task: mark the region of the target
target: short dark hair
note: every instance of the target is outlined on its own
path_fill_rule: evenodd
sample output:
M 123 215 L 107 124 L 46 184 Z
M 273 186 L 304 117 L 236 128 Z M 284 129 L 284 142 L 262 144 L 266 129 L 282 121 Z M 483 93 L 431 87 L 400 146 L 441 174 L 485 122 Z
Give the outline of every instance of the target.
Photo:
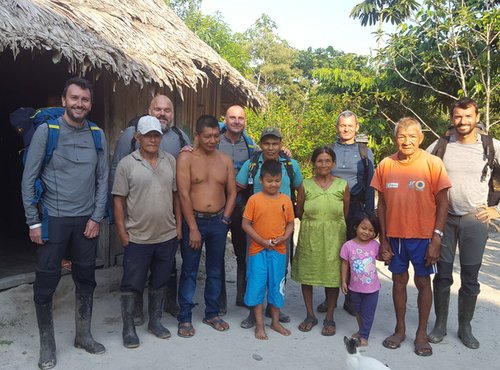
M 374 238 L 375 238 L 379 235 L 380 231 L 380 225 L 378 219 L 373 213 L 367 212 L 362 212 L 355 217 L 353 221 L 353 226 L 355 230 L 360 224 L 363 220 L 367 219 L 372 225 L 374 229 L 374 234 L 375 232 Z
M 282 172 L 282 167 L 281 163 L 276 160 L 272 159 L 263 162 L 260 173 L 260 178 L 264 178 L 264 175 L 277 176 L 281 176 Z
M 70 85 L 76 85 L 80 87 L 81 89 L 90 91 L 91 99 L 92 102 L 93 100 L 93 85 L 87 80 L 81 77 L 73 77 L 69 79 L 68 79 L 65 84 L 62 93 L 62 97 L 66 97 L 67 91 Z
M 453 103 L 453 104 L 450 111 L 450 115 L 453 119 L 453 113 L 455 108 L 466 109 L 470 108 L 471 106 L 475 108 L 475 113 L 478 114 L 479 110 L 477 102 L 473 99 L 472 98 L 464 97 Z
M 325 146 L 321 147 L 319 147 L 314 150 L 311 157 L 311 162 L 314 163 L 319 155 L 325 153 L 331 156 L 333 162 L 336 162 L 336 156 L 334 151 L 331 147 Z
M 196 128 L 195 126 L 196 133 L 201 134 L 203 131 L 205 127 L 211 128 L 215 128 L 219 129 L 219 126 L 218 121 L 214 116 L 210 115 L 203 115 L 198 118 L 198 119 L 196 123 Z

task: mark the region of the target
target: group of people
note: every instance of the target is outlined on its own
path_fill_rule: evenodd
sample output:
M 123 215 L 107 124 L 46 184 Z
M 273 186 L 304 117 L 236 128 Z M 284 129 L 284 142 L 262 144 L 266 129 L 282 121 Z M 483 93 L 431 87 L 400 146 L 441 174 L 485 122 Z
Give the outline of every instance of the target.
M 328 337 L 336 333 L 334 314 L 340 289 L 346 295 L 344 308 L 356 317 L 359 329 L 352 335 L 366 346 L 376 310 L 380 286 L 375 260 L 385 261 L 393 275 L 393 298 L 396 315 L 396 331 L 382 342 L 386 348 L 397 349 L 406 337 L 405 320 L 409 261 L 413 264 L 418 292 L 419 323 L 415 339 L 415 354 L 425 356 L 433 354 L 429 342 L 438 343 L 445 337 L 454 258 L 457 243 L 460 251 L 462 285 L 459 294 L 459 337 L 468 348 L 479 348 L 470 326 L 479 290 L 478 275 L 487 238 L 487 222 L 500 216 L 500 206 L 487 207 L 486 201 L 491 170 L 486 164 L 482 142 L 476 126 L 480 119 L 477 104 L 469 98 L 458 101 L 451 110 L 451 121 L 455 128 L 441 159 L 419 148 L 424 138 L 419 121 L 405 117 L 396 124 L 394 136 L 398 151 L 375 167 L 372 151 L 355 139 L 360 127 L 355 113 L 345 110 L 337 118 L 337 140 L 333 144 L 315 149 L 311 158 L 313 178 L 304 180 L 297 162 L 283 148 L 280 130 L 268 126 L 260 135 L 259 146 L 247 135 L 245 110 L 236 104 L 227 110 L 223 124 L 209 114 L 197 118 L 193 141 L 174 124 L 173 103 L 161 94 L 152 100 L 147 114 L 122 132 L 114 153 L 109 176 L 105 134 L 87 119 L 92 106 L 92 85 L 81 77 L 68 80 L 61 95 L 65 113 L 58 122 L 59 141 L 50 160 L 45 157 L 49 125 L 41 125 L 32 138 L 23 175 L 22 190 L 30 238 L 38 245 L 34 297 L 40 337 L 40 369 L 48 369 L 57 365 L 51 299 L 61 276 L 61 260 L 70 254 L 76 297 L 76 346 L 96 355 L 105 352 L 104 346 L 93 339 L 90 330 L 99 226 L 111 198 L 117 234 L 124 249 L 123 274 L 120 289 L 124 347 L 133 348 L 141 345 L 135 327 L 144 323 L 142 297 L 147 282 L 148 290 L 148 331 L 160 339 L 172 336 L 161 320 L 163 310 L 177 316 L 179 337 L 189 338 L 196 334 L 192 316 L 201 252 L 205 245 L 205 309 L 203 322 L 218 331 L 227 331 L 230 325 L 222 318 L 227 309 L 224 260 L 226 240 L 229 229 L 237 261 L 236 305 L 249 307 L 249 315 L 241 323 L 241 328 L 255 328 L 256 339 L 267 339 L 263 316 L 271 317 L 271 329 L 285 336 L 291 333 L 283 324 L 291 320 L 283 311 L 287 270 L 291 264 L 291 278 L 301 284 L 307 317 L 297 327 L 307 332 L 319 323 L 313 308 L 313 286 L 325 287 L 325 300 L 316 310 L 326 313 L 320 333 Z M 42 221 L 38 203 L 34 200 L 36 179 L 44 183 L 43 204 L 49 215 Z M 432 303 L 430 275 L 434 273 L 435 326 L 430 335 L 426 331 Z M 179 244 L 183 263 L 178 284 L 175 257 Z M 301 220 L 297 246 L 292 241 L 295 217 Z M 493 140 L 497 162 L 500 156 L 500 142 Z M 378 211 L 375 217 L 374 192 L 378 191 Z M 102 145 L 96 145 L 96 129 Z

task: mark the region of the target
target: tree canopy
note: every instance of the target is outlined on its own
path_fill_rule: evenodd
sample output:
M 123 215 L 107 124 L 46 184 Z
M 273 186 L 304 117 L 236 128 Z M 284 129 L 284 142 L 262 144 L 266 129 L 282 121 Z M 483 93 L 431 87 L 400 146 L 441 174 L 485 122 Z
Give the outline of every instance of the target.
M 309 163 L 309 156 L 314 148 L 334 141 L 336 116 L 345 109 L 358 113 L 362 132 L 369 134 L 369 144 L 378 160 L 392 152 L 394 148 L 391 139 L 393 126 L 402 116 L 413 116 L 420 120 L 427 132 L 426 139 L 430 142 L 445 131 L 449 123 L 449 107 L 456 100 L 465 96 L 473 97 L 481 108 L 483 122 L 492 135 L 498 137 L 500 122 L 499 90 L 500 86 L 500 57 L 499 53 L 500 13 L 498 0 L 462 0 L 456 1 L 434 0 L 365 0 L 356 5 L 348 16 L 359 19 L 362 25 L 376 25 L 377 50 L 375 55 L 371 57 L 342 52 L 329 45 L 316 49 L 296 50 L 277 34 L 277 23 L 264 13 L 243 33 L 233 32 L 220 14 L 204 15 L 200 10 L 201 0 L 166 0 L 169 4 L 193 31 L 250 80 L 268 97 L 269 106 L 260 112 L 248 111 L 248 131 L 257 137 L 261 129 L 271 125 L 279 127 L 284 136 L 285 144 L 292 149 L 295 157 L 304 164 Z M 383 33 L 383 23 L 398 24 L 396 32 Z

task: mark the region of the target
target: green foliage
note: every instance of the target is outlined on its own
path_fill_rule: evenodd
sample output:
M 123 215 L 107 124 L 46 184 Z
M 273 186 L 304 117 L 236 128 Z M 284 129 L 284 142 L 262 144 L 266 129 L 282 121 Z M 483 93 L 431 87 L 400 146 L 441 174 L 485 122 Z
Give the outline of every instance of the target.
M 390 39 L 386 48 L 381 53 L 388 59 L 387 73 L 392 75 L 394 79 L 399 79 L 399 85 L 410 93 L 400 101 L 403 105 L 416 107 L 423 117 L 437 110 L 448 116 L 448 107 L 460 97 L 467 96 L 474 98 L 484 110 L 483 118 L 487 128 L 499 117 L 500 59 L 498 47 L 500 27 L 500 9 L 496 1 L 471 1 L 449 2 L 434 0 L 426 0 L 416 16 L 415 23 L 400 26 L 397 31 Z M 417 107 L 419 102 L 427 102 L 429 106 Z
M 467 0 L 459 1 L 429 0 L 365 0 L 353 8 L 350 16 L 360 19 L 362 25 L 378 25 L 378 52 L 375 58 L 340 52 L 331 46 L 316 49 L 296 50 L 277 34 L 277 24 L 264 13 L 244 34 L 234 33 L 219 13 L 209 16 L 201 14 L 200 8 L 201 0 L 166 0 L 190 29 L 257 86 L 268 99 L 268 106 L 260 112 L 247 110 L 248 132 L 256 139 L 264 127 L 275 126 L 282 132 L 284 145 L 290 149 L 306 175 L 310 175 L 310 156 L 315 148 L 335 141 L 335 123 L 337 115 L 344 110 L 354 111 L 359 117 L 360 131 L 369 135 L 369 146 L 374 153 L 376 162 L 396 151 L 391 135 L 396 121 L 405 116 L 417 117 L 423 124 L 426 136 L 422 147 L 426 147 L 446 130 L 449 124 L 448 106 L 457 98 L 467 95 L 475 98 L 481 106 L 482 120 L 486 122 L 493 136 L 500 137 L 500 53 L 499 49 L 500 15 L 498 0 Z M 399 25 L 397 30 L 389 39 L 386 47 L 382 48 L 382 25 L 388 22 Z M 418 9 L 412 22 L 405 21 Z
M 360 19 L 362 26 L 373 25 L 380 23 L 389 22 L 393 24 L 398 24 L 402 22 L 410 16 L 412 12 L 418 8 L 418 0 L 365 0 L 354 7 L 351 12 L 350 17 Z
M 241 34 L 233 33 L 229 26 L 223 19 L 222 15 L 218 13 L 214 15 L 203 15 L 200 10 L 201 0 L 164 0 L 185 23 L 187 27 L 191 30 L 201 39 L 211 47 L 234 67 L 244 75 L 250 74 L 250 56 L 248 55 L 246 43 L 243 39 Z
M 165 3 L 176 13 L 178 17 L 184 21 L 192 14 L 196 12 L 200 13 L 201 4 L 202 0 L 165 0 Z
M 281 39 L 276 32 L 277 27 L 275 22 L 268 16 L 264 14 L 242 35 L 247 42 L 247 52 L 251 59 L 252 72 L 252 76 L 249 76 L 255 83 L 258 89 L 265 93 L 269 93 L 278 94 L 286 100 L 288 96 L 292 95 L 299 90 L 296 83 L 301 77 L 301 71 L 294 66 L 298 54 L 296 50 L 289 46 L 287 42 Z
M 311 175 L 311 169 L 309 163 L 312 152 L 317 147 L 329 144 L 333 142 L 335 138 L 335 118 L 332 114 L 328 114 L 324 108 L 325 102 L 318 99 L 314 99 L 308 102 L 302 102 L 308 106 L 301 112 L 293 111 L 276 95 L 269 96 L 269 105 L 267 109 L 261 112 L 247 111 L 248 131 L 251 136 L 258 139 L 262 130 L 267 127 L 278 127 L 283 137 L 283 145 L 290 149 L 294 157 L 300 164 L 305 176 Z

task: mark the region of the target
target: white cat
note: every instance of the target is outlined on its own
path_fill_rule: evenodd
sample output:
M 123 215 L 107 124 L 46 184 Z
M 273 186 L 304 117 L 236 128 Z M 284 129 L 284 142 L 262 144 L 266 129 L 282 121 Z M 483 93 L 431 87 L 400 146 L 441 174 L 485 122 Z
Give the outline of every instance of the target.
M 360 354 L 358 348 L 359 342 L 357 339 L 344 336 L 344 341 L 348 354 L 346 361 L 346 368 L 349 370 L 391 370 L 388 366 L 377 360 L 373 358 L 369 357 L 365 357 Z

